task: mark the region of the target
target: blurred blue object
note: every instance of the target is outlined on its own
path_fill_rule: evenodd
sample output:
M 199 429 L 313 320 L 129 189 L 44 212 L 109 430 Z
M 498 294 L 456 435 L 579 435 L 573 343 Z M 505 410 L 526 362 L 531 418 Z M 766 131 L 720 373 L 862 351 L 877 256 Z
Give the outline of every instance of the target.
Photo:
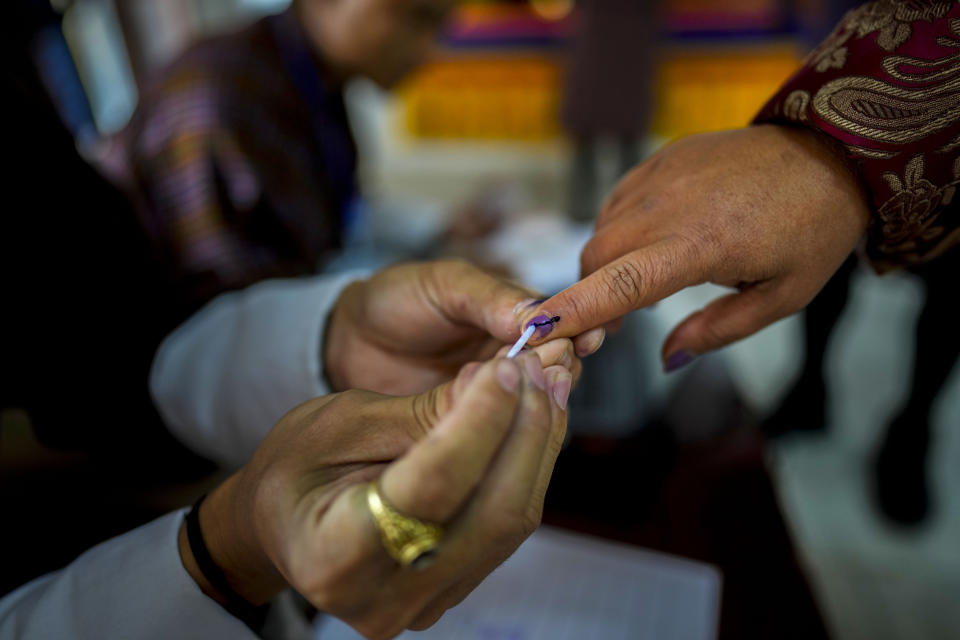
M 93 114 L 72 56 L 59 24 L 49 24 L 39 30 L 35 38 L 32 49 L 33 57 L 43 83 L 53 102 L 62 121 L 81 147 L 97 138 L 97 129 Z

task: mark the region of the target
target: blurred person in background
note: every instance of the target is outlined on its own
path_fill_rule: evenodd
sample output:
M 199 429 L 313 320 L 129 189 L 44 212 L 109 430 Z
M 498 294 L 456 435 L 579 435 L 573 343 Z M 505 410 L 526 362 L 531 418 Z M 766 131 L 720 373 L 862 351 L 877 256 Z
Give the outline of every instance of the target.
M 577 24 L 564 87 L 561 119 L 566 130 L 574 139 L 574 154 L 571 169 L 569 199 L 570 215 L 576 221 L 591 221 L 595 219 L 602 188 L 598 168 L 599 144 L 608 139 L 617 146 L 617 178 L 634 167 L 641 158 L 641 140 L 647 130 L 652 113 L 654 84 L 659 33 L 659 0 L 578 0 L 575 5 Z M 630 69 L 629 76 L 624 73 L 625 67 Z
M 154 450 L 163 461 L 154 473 L 210 470 L 209 465 L 193 460 L 167 435 L 148 396 L 146 379 L 156 347 L 177 319 L 160 270 L 128 199 L 78 156 L 74 137 L 59 115 L 68 113 L 61 101 L 55 104 L 47 89 L 56 79 L 42 74 L 35 63 L 39 57 L 38 39 L 52 24 L 48 3 L 25 0 L 7 5 L 4 21 L 4 89 L 7 124 L 7 145 L 18 159 L 6 167 L 4 183 L 18 195 L 3 216 L 2 286 L 12 311 L 3 315 L 2 405 L 28 408 L 39 441 L 53 448 L 82 449 L 122 464 L 131 450 Z M 60 402 L 49 402 L 48 393 L 56 388 Z M 136 466 L 152 463 L 153 459 L 137 460 Z M 131 420 L 139 424 L 136 430 L 128 428 Z M 126 417 L 119 419 L 107 407 Z
M 232 466 L 244 463 L 269 424 L 276 422 L 288 408 L 317 395 L 321 384 L 346 389 L 323 369 L 316 347 L 330 301 L 369 269 L 323 278 L 324 267 L 365 230 L 357 183 L 357 151 L 344 103 L 343 86 L 354 77 L 365 77 L 385 88 L 393 87 L 428 56 L 454 0 L 296 0 L 287 12 L 262 19 L 242 31 L 200 41 L 145 84 L 139 108 L 120 138 L 127 169 L 124 183 L 138 203 L 143 227 L 161 264 L 180 321 L 191 318 L 162 344 L 152 370 L 150 386 L 161 413 L 174 432 L 194 444 L 196 433 L 234 433 L 222 450 L 201 449 L 215 460 Z M 365 389 L 388 393 L 424 390 L 423 380 L 400 375 L 369 383 Z M 456 371 L 441 362 L 444 377 Z
M 222 292 L 241 288 L 268 278 L 315 274 L 365 224 L 358 194 L 356 146 L 344 103 L 343 88 L 350 79 L 364 76 L 384 88 L 391 88 L 427 58 L 455 0 L 295 0 L 289 11 L 262 19 L 238 33 L 215 37 L 197 43 L 146 82 L 138 109 L 121 138 L 127 169 L 126 182 L 139 201 L 143 223 L 162 261 L 185 317 Z

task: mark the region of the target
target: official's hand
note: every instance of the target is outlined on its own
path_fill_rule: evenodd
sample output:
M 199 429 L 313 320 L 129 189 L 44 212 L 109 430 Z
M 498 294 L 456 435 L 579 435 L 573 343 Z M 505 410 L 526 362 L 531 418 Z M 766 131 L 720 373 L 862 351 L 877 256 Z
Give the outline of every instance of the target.
M 432 262 L 403 264 L 386 269 L 366 281 L 354 283 L 343 292 L 332 313 L 325 341 L 324 363 L 327 376 L 335 390 L 363 389 L 396 395 L 420 393 L 449 379 L 467 362 L 488 359 L 504 345 L 515 341 L 520 335 L 517 319 L 533 301 L 536 294 L 517 285 L 497 278 L 466 262 L 449 260 Z M 559 363 L 574 369 L 571 359 L 588 355 L 600 348 L 604 335 L 601 328 L 583 335 L 571 334 L 573 345 L 561 341 L 546 350 L 539 350 L 544 367 Z
M 247 465 L 210 495 L 201 508 L 200 522 L 211 553 L 235 591 L 252 603 L 263 603 L 289 584 L 321 610 L 342 619 L 370 638 L 389 638 L 408 627 L 425 628 L 460 601 L 539 525 L 545 492 L 565 432 L 566 414 L 551 398 L 556 377 L 543 370 L 535 352 L 510 360 L 500 358 L 464 369 L 455 380 L 419 396 L 391 397 L 363 391 L 351 391 L 316 399 L 293 410 L 276 425 Z M 366 485 L 378 479 L 382 497 L 403 514 L 443 526 L 446 532 L 433 563 L 424 569 L 402 567 L 386 553 L 366 503 Z M 208 593 L 217 597 L 196 569 L 183 532 L 180 545 L 186 567 Z

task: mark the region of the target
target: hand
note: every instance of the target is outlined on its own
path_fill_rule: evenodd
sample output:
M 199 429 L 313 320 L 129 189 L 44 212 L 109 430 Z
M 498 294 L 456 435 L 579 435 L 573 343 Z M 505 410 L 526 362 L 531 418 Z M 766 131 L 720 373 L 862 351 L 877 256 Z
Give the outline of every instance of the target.
M 619 318 L 631 310 L 648 306 L 686 287 L 708 282 L 739 289 L 686 318 L 666 339 L 661 352 L 667 371 L 683 365 L 695 356 L 735 342 L 805 307 L 853 250 L 866 229 L 870 213 L 859 183 L 828 142 L 809 131 L 763 124 L 737 130 L 691 136 L 670 145 L 628 174 L 615 190 L 599 215 L 595 234 L 581 255 L 583 279 L 525 314 L 525 323 L 538 316 L 561 317 L 558 323 L 539 332 L 539 338 L 575 335 Z
M 438 261 L 399 265 L 380 272 L 369 280 L 351 285 L 343 292 L 332 313 L 325 341 L 324 361 L 327 378 L 336 390 L 357 388 L 398 395 L 419 393 L 451 378 L 464 363 L 473 360 L 487 360 L 504 344 L 514 342 L 520 335 L 517 313 L 534 302 L 535 293 L 498 279 L 463 261 Z M 603 342 L 603 330 L 599 329 L 582 335 L 572 334 L 574 355 L 583 357 L 597 350 Z M 561 362 L 552 357 L 543 357 L 545 365 Z
M 514 360 L 499 359 L 464 370 L 454 381 L 418 397 L 388 397 L 364 391 L 351 391 L 310 401 L 286 415 L 262 443 L 250 463 L 210 495 L 201 508 L 200 523 L 212 555 L 235 591 L 253 604 L 265 602 L 289 583 L 321 610 L 337 616 L 370 638 L 389 638 L 408 627 L 425 628 L 462 599 L 539 525 L 546 488 L 564 436 L 566 413 L 549 398 L 551 371 L 542 369 L 536 354 L 526 353 Z M 446 533 L 433 563 L 425 569 L 402 568 L 385 553 L 365 501 L 365 485 L 378 477 L 383 497 L 404 514 L 444 525 Z M 181 549 L 186 567 L 208 593 L 212 590 L 196 569 L 182 530 Z

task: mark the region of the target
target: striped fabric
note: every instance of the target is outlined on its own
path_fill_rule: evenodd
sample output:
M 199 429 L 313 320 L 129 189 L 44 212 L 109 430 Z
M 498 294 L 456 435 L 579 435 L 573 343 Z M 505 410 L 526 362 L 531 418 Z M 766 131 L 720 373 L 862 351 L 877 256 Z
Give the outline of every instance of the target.
M 130 185 L 140 205 L 141 217 L 186 314 L 219 293 L 268 278 L 310 274 L 340 242 L 341 213 L 350 194 L 330 177 L 331 148 L 340 156 L 333 159 L 352 182 L 355 172 L 355 150 L 340 92 L 323 90 L 325 101 L 307 100 L 288 57 L 290 51 L 306 51 L 305 40 L 290 13 L 260 21 L 242 32 L 207 40 L 194 46 L 147 84 L 139 110 L 119 138 Z M 319 73 L 310 80 L 321 86 L 318 62 L 309 55 L 308 68 Z

